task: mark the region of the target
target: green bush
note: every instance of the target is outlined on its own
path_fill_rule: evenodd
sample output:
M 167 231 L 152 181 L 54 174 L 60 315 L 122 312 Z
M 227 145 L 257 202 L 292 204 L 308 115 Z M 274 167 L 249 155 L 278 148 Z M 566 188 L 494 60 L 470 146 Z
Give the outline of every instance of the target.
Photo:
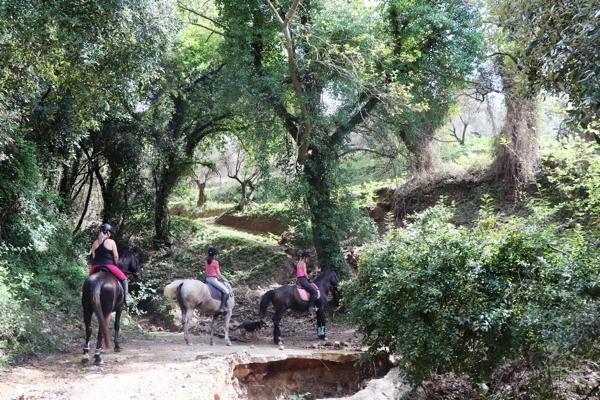
M 570 224 L 581 224 L 593 229 L 600 229 L 600 150 L 597 145 L 585 142 L 576 142 L 574 145 L 555 151 L 543 160 L 545 175 L 544 179 L 548 182 L 543 182 L 546 189 L 544 194 L 553 201 L 560 217 L 569 219 L 571 221 L 564 221 Z
M 594 351 L 598 344 L 598 296 L 589 289 L 599 284 L 600 257 L 598 251 L 588 246 L 586 238 L 579 232 L 559 231 L 556 226 L 548 223 L 546 214 L 540 213 L 526 219 L 510 218 L 502 222 L 484 207 L 475 228 L 458 227 L 450 223 L 453 212 L 450 208 L 438 205 L 422 213 L 404 228 L 390 232 L 383 240 L 369 246 L 361 257 L 358 276 L 344 290 L 352 295 L 345 298 L 351 318 L 364 335 L 364 339 L 372 351 L 384 350 L 398 354 L 410 380 L 417 384 L 434 373 L 454 372 L 484 378 L 508 359 L 524 359 L 536 363 L 552 356 Z
M 11 207 L 8 218 L 4 220 L 3 239 L 0 243 L 0 363 L 8 362 L 23 353 L 60 348 L 65 341 L 65 337 L 80 332 L 74 326 L 81 314 L 80 291 L 85 275 L 85 267 L 80 255 L 85 254 L 85 249 L 72 241 L 72 224 L 67 217 L 59 213 L 57 196 L 42 192 L 34 193 L 37 168 L 28 162 L 35 158 L 31 147 L 24 144 L 18 152 L 24 161 L 17 161 L 16 154 L 14 164 L 0 166 L 2 201 L 3 207 Z M 5 181 L 11 175 L 21 186 Z M 34 175 L 28 175 L 23 171 L 29 171 Z

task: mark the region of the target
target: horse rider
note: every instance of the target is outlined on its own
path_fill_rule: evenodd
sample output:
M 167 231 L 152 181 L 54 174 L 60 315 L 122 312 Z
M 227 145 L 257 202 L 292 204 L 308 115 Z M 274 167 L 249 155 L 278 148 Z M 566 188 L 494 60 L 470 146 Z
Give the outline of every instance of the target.
M 220 279 L 224 280 L 224 278 L 221 274 L 219 264 L 216 258 L 218 251 L 214 248 L 209 248 L 204 266 L 205 271 L 206 275 L 206 282 L 211 285 L 218 290 L 223 294 L 219 311 L 223 312 L 227 311 L 227 305 L 230 294 L 228 289 L 220 280 Z
M 111 237 L 113 233 L 113 229 L 111 225 L 107 223 L 101 225 L 97 240 L 94 241 L 91 247 L 90 252 L 93 258 L 92 265 L 89 271 L 89 275 L 92 275 L 98 267 L 105 267 L 118 279 L 122 286 L 124 294 L 124 299 L 125 305 L 128 305 L 131 301 L 128 291 L 128 283 L 127 276 L 116 266 L 119 261 L 119 256 L 116 243 Z
M 296 278 L 297 284 L 306 290 L 310 293 L 309 306 L 308 310 L 310 314 L 314 314 L 316 311 L 315 303 L 316 303 L 318 293 L 317 290 L 309 280 L 307 270 L 307 264 L 310 258 L 310 254 L 308 251 L 304 251 L 301 255 L 301 257 L 296 266 Z

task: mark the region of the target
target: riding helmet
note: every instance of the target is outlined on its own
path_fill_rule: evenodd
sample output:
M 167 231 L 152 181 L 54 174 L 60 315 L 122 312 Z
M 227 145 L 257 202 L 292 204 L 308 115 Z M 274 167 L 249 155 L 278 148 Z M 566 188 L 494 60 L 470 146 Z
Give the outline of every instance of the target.
M 105 223 L 101 225 L 100 230 L 101 232 L 106 233 L 108 232 L 113 233 L 113 228 L 110 224 L 106 223 Z
M 217 255 L 218 253 L 217 249 L 212 247 L 210 249 L 209 247 L 207 254 L 209 257 L 213 257 Z

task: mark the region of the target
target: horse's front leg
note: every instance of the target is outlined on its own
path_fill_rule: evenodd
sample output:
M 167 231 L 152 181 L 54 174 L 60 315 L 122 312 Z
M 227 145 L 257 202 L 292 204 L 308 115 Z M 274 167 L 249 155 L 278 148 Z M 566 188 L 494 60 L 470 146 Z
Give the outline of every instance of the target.
M 229 328 L 230 320 L 232 313 L 232 309 L 230 308 L 227 312 L 225 318 L 224 331 L 224 335 L 225 341 L 227 346 L 231 346 L 232 344 L 229 337 Z
M 325 340 L 326 338 L 326 330 L 325 323 L 326 325 L 325 314 L 323 308 L 324 307 L 319 307 L 318 311 L 317 312 L 317 335 L 321 340 Z
M 120 321 L 122 310 L 121 306 L 116 310 L 115 317 L 115 322 L 114 326 L 115 334 L 114 338 L 115 348 L 115 352 L 120 352 L 121 350 L 119 342 L 120 325 Z

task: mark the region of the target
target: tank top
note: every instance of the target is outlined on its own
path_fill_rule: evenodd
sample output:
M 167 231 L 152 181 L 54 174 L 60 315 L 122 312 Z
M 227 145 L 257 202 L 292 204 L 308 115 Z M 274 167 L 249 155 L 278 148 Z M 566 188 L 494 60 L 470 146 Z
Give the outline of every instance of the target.
M 95 251 L 95 256 L 93 260 L 93 265 L 115 265 L 113 254 L 112 250 L 107 249 L 104 245 L 104 241 L 98 245 Z
M 217 277 L 218 275 L 219 269 L 219 265 L 218 261 L 214 260 L 209 264 L 205 261 L 205 268 L 206 276 L 209 277 Z
M 303 268 L 299 268 L 299 261 L 296 267 L 296 276 L 297 278 L 301 277 L 305 277 L 304 269 Z

